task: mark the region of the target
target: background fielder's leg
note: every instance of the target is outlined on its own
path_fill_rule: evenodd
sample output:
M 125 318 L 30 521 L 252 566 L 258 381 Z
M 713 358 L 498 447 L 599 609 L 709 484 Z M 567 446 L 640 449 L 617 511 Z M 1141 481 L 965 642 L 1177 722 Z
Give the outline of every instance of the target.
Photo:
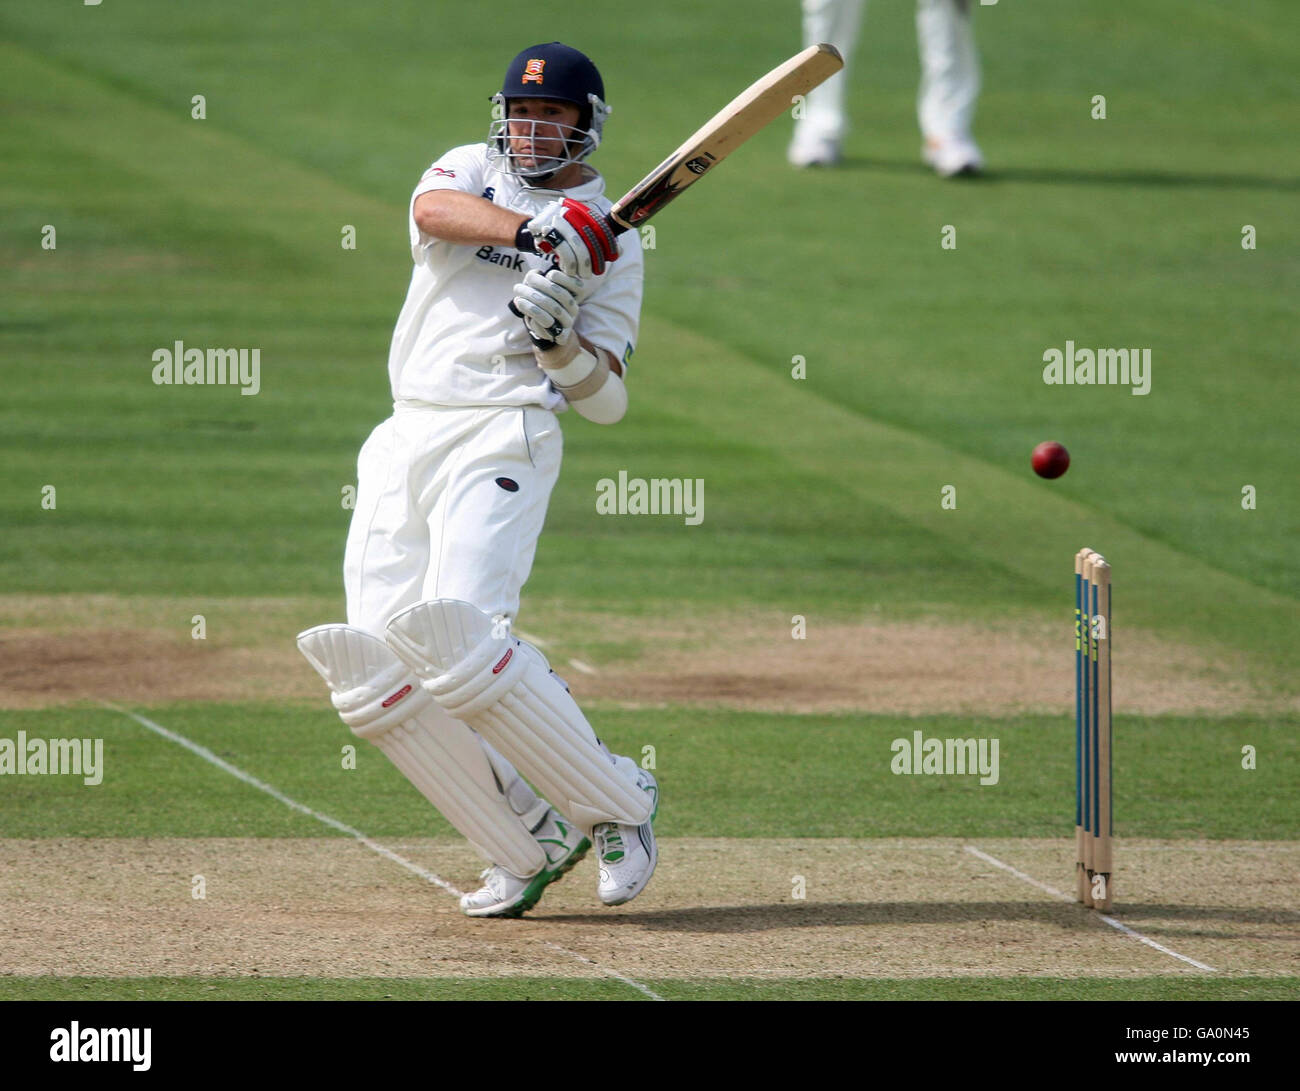
M 970 5 L 959 0 L 918 0 L 916 19 L 921 66 L 921 80 L 918 95 L 918 119 L 924 142 L 923 156 L 942 176 L 978 172 L 983 166 L 983 158 L 971 134 L 980 83 L 980 69 L 973 33 Z
M 845 106 L 848 67 L 858 34 L 865 0 L 802 0 L 803 43 L 805 47 L 825 43 L 835 45 L 845 62 L 845 68 L 807 94 L 802 117 L 796 120 L 794 132 L 788 151 L 789 161 L 796 166 L 831 165 L 839 161 L 841 145 L 848 128 Z

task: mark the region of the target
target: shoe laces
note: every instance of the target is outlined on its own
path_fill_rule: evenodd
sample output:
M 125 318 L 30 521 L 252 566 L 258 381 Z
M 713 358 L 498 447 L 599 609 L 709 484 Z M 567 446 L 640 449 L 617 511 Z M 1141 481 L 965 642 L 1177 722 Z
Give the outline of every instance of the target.
M 482 871 L 479 876 L 483 883 L 484 888 L 488 889 L 494 897 L 498 897 L 503 893 L 502 882 L 503 877 L 500 869 L 495 866 L 490 866 Z
M 595 831 L 598 843 L 598 852 L 601 859 L 606 862 L 616 862 L 622 859 L 625 854 L 623 837 L 617 824 L 609 823 L 602 829 Z

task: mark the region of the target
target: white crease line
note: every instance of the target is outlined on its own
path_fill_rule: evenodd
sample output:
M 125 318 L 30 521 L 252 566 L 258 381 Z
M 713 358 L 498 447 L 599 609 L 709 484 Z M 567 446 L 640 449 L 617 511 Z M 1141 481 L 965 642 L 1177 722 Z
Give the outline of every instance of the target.
M 1054 888 L 1037 880 L 1012 866 L 1004 863 L 974 847 L 967 845 L 964 850 L 1002 869 L 1007 871 L 1024 881 L 1042 890 L 1059 899 L 1073 904 L 1073 898 Z
M 549 647 L 549 643 L 516 627 L 513 631 L 516 636 L 542 651 Z M 595 675 L 599 673 L 597 669 L 584 661 L 572 658 L 566 660 L 569 666 L 581 673 L 588 675 Z
M 1098 918 L 1118 930 L 1161 952 L 1207 972 L 1216 972 L 1214 968 L 1174 951 L 1143 935 L 1112 917 L 1098 913 Z M 1067 903 L 1075 904 L 1074 898 L 1034 878 L 972 846 L 967 845 L 963 848 L 968 852 Z
M 1208 972 L 1215 972 L 1214 968 L 1170 949 L 1142 935 L 1114 918 L 1101 914 L 1101 919 L 1113 927 L 1164 953 L 1188 963 L 1193 966 Z
M 515 636 L 527 641 L 535 648 L 544 650 L 551 647 L 545 640 L 520 629 L 515 629 Z M 585 663 L 578 659 L 569 659 L 568 663 L 578 674 L 591 675 L 598 675 L 599 671 L 589 663 Z
M 643 984 L 600 965 L 592 960 L 549 941 L 545 941 L 545 945 L 575 958 L 592 966 L 611 977 L 641 992 L 651 1000 L 664 1001 L 665 999 Z
M 112 703 L 101 700 L 102 706 L 125 715 L 148 729 L 181 746 L 240 780 L 266 793 L 287 806 L 311 817 L 330 827 L 347 834 L 385 858 L 405 868 L 414 874 L 458 897 L 463 893 L 456 887 L 432 872 L 409 860 L 350 826 L 294 800 L 278 790 L 220 757 L 207 748 L 140 715 Z M 656 1000 L 665 999 L 642 984 L 604 967 L 590 959 L 548 941 L 547 945 L 589 965 Z
M 359 831 L 344 823 L 298 802 L 266 783 L 221 758 L 210 750 L 136 713 L 108 702 L 100 702 L 103 706 L 128 716 L 146 728 L 178 744 L 244 782 L 259 789 L 291 808 L 316 819 L 325 825 L 347 834 L 385 858 L 400 865 L 418 876 L 458 897 L 463 893 L 453 885 L 434 873 L 403 857 Z
M 549 647 L 548 642 L 517 628 L 513 630 L 516 636 L 542 651 Z M 595 675 L 599 673 L 597 669 L 584 661 L 572 658 L 566 660 L 569 666 L 581 673 L 588 675 Z

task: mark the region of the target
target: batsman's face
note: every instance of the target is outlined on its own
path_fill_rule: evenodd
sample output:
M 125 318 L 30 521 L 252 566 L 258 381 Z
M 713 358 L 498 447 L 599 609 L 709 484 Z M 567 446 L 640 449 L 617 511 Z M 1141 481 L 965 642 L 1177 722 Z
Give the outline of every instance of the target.
M 581 113 L 574 104 L 541 99 L 510 99 L 508 109 L 507 137 L 516 162 L 526 170 L 547 165 L 547 161 L 567 159 L 566 141 L 576 136 L 576 127 Z

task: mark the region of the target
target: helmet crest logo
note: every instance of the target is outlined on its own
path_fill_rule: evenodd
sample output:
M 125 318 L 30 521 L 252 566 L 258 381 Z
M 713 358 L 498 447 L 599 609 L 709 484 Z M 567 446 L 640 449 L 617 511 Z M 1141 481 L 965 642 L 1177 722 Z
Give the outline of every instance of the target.
M 531 59 L 526 62 L 521 82 L 525 84 L 531 82 L 541 85 L 543 82 L 543 71 L 546 63 L 545 59 Z

